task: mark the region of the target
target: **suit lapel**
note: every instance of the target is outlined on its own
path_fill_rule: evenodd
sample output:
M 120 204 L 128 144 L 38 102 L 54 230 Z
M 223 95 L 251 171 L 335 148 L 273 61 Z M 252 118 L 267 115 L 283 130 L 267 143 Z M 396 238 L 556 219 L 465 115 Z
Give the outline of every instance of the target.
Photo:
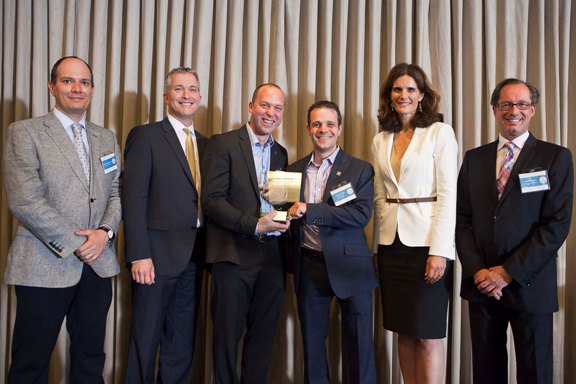
M 192 185 L 194 185 L 192 176 L 185 152 L 183 150 L 179 140 L 172 126 L 167 118 L 164 118 L 161 123 L 165 138 L 176 157 L 187 177 Z
M 348 157 L 346 153 L 340 148 L 340 149 L 336 157 L 328 178 L 324 192 L 323 198 L 323 202 L 328 203 L 331 198 L 330 192 L 334 187 L 341 186 L 342 183 L 349 182 L 349 180 L 345 180 L 345 176 L 347 172 L 349 165 Z
M 278 149 L 278 144 L 275 143 L 271 148 L 270 166 L 270 170 L 273 171 L 282 170 L 285 163 L 285 161 L 284 157 Z
M 196 138 L 198 151 L 198 155 L 200 163 L 202 164 L 202 160 L 204 155 L 208 140 L 207 141 L 206 137 L 197 131 L 194 133 L 196 134 Z
M 51 112 L 46 117 L 44 121 L 44 128 L 46 133 L 50 137 L 66 159 L 75 174 L 82 183 L 87 192 L 89 192 L 89 184 L 84 173 L 78 154 L 73 143 L 58 118 Z
M 386 170 L 382 170 L 387 173 L 389 177 L 394 183 L 398 188 L 398 181 L 392 169 L 392 166 L 390 160 L 393 147 L 394 134 L 390 132 L 384 132 L 383 138 L 384 158 L 387 159 L 386 164 L 388 165 Z
M 255 167 L 254 160 L 250 139 L 247 130 L 248 128 L 246 124 L 238 130 L 239 143 L 240 149 L 249 172 L 250 177 L 254 192 L 259 196 L 260 196 L 258 185 L 258 180 Z
M 91 189 L 94 190 L 95 184 L 93 183 L 99 182 L 100 178 L 95 177 L 100 169 L 101 165 L 100 160 L 100 156 L 106 155 L 108 154 L 101 154 L 101 139 L 100 135 L 93 126 L 91 122 L 86 122 L 86 126 L 88 137 L 89 144 L 90 170 Z
M 473 171 L 476 172 L 475 178 L 478 180 L 478 185 L 489 186 L 488 195 L 495 207 L 499 202 L 497 186 L 496 160 L 497 156 L 498 141 L 495 141 L 486 148 L 483 155 L 484 158 L 482 162 L 485 166 L 478 167 Z
M 416 150 L 415 148 L 421 147 L 420 146 L 425 133 L 426 128 L 422 128 L 416 127 L 414 129 L 414 133 L 402 158 L 400 161 L 400 178 L 402 178 L 402 175 L 408 165 L 411 164 L 410 158 L 411 158 Z M 391 174 L 394 180 L 396 180 L 394 172 L 390 169 Z M 389 154 L 387 159 L 390 159 L 391 154 Z M 391 162 L 389 160 L 390 168 L 391 168 Z M 398 181 L 395 182 L 398 183 Z

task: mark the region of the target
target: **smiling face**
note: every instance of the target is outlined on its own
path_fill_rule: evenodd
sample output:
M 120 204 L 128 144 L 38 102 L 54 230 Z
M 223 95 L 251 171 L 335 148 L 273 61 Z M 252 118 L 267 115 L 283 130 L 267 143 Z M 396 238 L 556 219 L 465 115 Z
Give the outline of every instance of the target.
M 510 110 L 505 111 L 498 109 L 498 107 L 492 107 L 493 113 L 499 127 L 500 134 L 505 138 L 510 141 L 528 131 L 530 122 L 532 117 L 535 113 L 535 106 L 531 105 L 527 110 L 519 110 L 515 104 Z M 529 88 L 523 84 L 508 84 L 501 89 L 498 104 L 507 102 L 510 103 L 524 103 L 531 104 L 531 96 Z
M 89 106 L 94 92 L 94 88 L 91 79 L 91 74 L 90 70 L 82 60 L 75 58 L 67 58 L 58 65 L 55 79 L 49 83 L 49 88 L 50 92 L 54 97 L 56 102 L 55 107 L 62 112 L 75 121 L 81 120 Z
M 342 132 L 342 125 L 339 125 L 337 112 L 331 108 L 321 107 L 310 110 L 310 121 L 306 128 L 308 133 L 311 138 L 314 148 L 315 157 L 325 158 L 326 157 L 333 153 L 337 146 L 337 141 Z
M 423 100 L 424 94 L 419 89 L 414 79 L 408 75 L 404 75 L 395 79 L 390 96 L 392 101 L 392 105 L 394 109 L 398 114 L 400 118 L 403 122 L 409 122 L 416 113 L 419 101 Z
M 167 106 L 168 113 L 173 116 L 181 122 L 187 127 L 191 126 L 193 122 L 193 116 L 200 104 L 201 98 L 198 81 L 195 75 L 191 73 L 172 73 L 170 87 L 165 91 L 164 97 L 164 101 Z
M 267 85 L 259 89 L 249 104 L 249 111 L 251 115 L 250 120 L 250 126 L 261 142 L 266 142 L 275 129 L 281 124 L 283 117 L 285 101 L 285 97 L 283 91 L 275 86 Z

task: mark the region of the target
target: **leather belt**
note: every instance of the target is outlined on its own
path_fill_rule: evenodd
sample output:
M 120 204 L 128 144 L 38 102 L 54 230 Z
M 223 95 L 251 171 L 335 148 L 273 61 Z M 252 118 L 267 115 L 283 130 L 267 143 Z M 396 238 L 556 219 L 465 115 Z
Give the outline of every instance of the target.
M 386 198 L 386 202 L 389 203 L 403 204 L 414 203 L 429 202 L 433 202 L 437 201 L 437 197 L 423 197 L 419 198 Z
M 324 261 L 324 253 L 320 251 L 318 251 L 303 247 L 301 247 L 301 255 L 305 257 L 308 257 L 312 259 L 321 260 L 319 261 Z

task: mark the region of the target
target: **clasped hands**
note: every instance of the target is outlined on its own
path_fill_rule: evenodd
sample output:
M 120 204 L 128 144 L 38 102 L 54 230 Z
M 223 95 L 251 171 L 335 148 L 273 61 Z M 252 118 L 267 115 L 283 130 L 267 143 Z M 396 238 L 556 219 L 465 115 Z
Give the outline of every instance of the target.
M 90 229 L 85 230 L 80 230 L 75 232 L 76 236 L 86 236 L 86 241 L 75 250 L 75 255 L 86 264 L 90 265 L 96 261 L 100 257 L 108 242 L 108 236 L 105 231 L 97 229 L 94 230 Z
M 474 281 L 477 288 L 480 292 L 499 301 L 503 294 L 502 289 L 512 282 L 512 278 L 501 265 L 493 267 L 481 269 L 474 274 Z

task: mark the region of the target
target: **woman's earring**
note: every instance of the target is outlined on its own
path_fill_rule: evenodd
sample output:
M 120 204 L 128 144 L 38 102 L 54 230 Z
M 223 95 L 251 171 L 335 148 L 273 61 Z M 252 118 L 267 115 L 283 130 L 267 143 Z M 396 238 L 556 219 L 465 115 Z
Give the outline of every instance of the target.
M 422 108 L 421 103 L 419 100 L 418 107 L 420 112 L 422 112 Z
M 395 111 L 394 106 L 394 105 L 392 102 L 390 103 L 392 111 Z

